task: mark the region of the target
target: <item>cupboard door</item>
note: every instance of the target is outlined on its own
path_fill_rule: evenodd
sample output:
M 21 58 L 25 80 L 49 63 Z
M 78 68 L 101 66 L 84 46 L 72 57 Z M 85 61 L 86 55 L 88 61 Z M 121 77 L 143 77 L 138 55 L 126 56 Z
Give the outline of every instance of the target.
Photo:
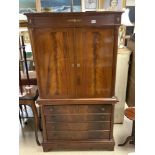
M 43 28 L 45 29 L 37 29 L 32 32 L 34 36 L 35 39 L 31 41 L 34 45 L 34 54 L 36 66 L 37 74 L 38 85 L 39 87 L 40 98 L 68 98 L 75 97 L 75 85 L 74 78 L 75 74 L 74 63 L 73 40 L 73 29 L 69 28 L 57 29 Z
M 89 97 L 111 97 L 112 83 L 113 60 L 114 32 L 113 28 L 101 28 L 103 29 L 97 28 L 76 28 L 75 31 L 75 38 L 76 60 L 76 66 L 77 64 L 76 73 L 76 80 L 77 86 L 76 93 L 77 97 L 82 97 L 80 98 Z

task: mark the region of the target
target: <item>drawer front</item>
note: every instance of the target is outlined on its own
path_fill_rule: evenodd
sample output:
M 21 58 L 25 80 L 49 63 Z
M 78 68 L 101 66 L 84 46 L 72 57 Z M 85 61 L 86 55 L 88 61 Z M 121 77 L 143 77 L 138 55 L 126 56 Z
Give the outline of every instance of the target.
M 53 106 L 44 106 L 44 113 L 45 115 L 58 114 L 80 114 L 95 113 L 111 113 L 112 109 L 112 106 L 110 105 L 63 105 L 65 106 L 61 105 L 55 106 L 55 105 Z
M 46 127 L 47 131 L 81 131 L 96 130 L 110 130 L 110 122 L 95 122 L 91 123 L 46 123 Z
M 60 13 L 62 14 L 50 14 L 37 16 L 28 18 L 28 23 L 29 27 L 75 27 L 92 26 L 99 26 L 99 27 L 103 26 L 116 25 L 120 25 L 121 19 L 121 18 L 120 14 L 116 15 L 117 14 L 93 14 L 89 14 L 83 13 L 77 14 L 71 15 L 73 14 L 64 14 Z
M 109 114 L 93 114 L 95 115 L 90 114 L 86 114 L 82 115 L 81 113 L 81 115 L 75 114 L 69 115 L 67 114 L 65 115 L 52 114 L 50 115 L 45 116 L 45 119 L 47 123 L 54 122 L 69 122 L 74 123 L 75 121 L 78 122 L 85 122 L 100 121 L 110 121 L 111 115 Z
M 75 18 L 70 17 L 72 18 L 65 17 L 60 19 L 56 17 L 49 17 L 51 18 L 47 17 L 35 17 L 35 19 L 33 21 L 33 26 L 42 27 L 74 27 L 75 24 L 73 20 Z M 29 20 L 29 24 L 31 25 L 31 20 Z
M 58 131 L 48 132 L 47 130 L 47 134 L 48 140 L 81 140 L 96 139 L 109 139 L 110 132 L 108 131 L 110 130 L 105 131 L 101 131 L 97 130 L 99 131 Z

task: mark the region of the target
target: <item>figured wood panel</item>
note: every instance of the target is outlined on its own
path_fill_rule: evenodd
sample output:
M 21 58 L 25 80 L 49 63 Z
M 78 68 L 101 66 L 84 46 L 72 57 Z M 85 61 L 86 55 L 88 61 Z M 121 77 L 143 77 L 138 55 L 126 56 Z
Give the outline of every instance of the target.
M 112 85 L 113 60 L 114 32 L 113 28 L 86 28 L 88 29 L 82 28 L 76 28 L 75 31 L 75 39 L 76 59 L 77 69 L 76 73 L 77 75 L 76 80 L 77 86 L 76 93 L 77 97 L 83 98 L 86 97 L 111 97 Z
M 75 86 L 74 79 L 75 71 L 73 67 L 74 62 L 73 41 L 73 29 L 64 29 L 50 29 L 44 28 L 46 29 L 36 29 L 33 33 L 34 38 L 33 43 L 35 47 L 34 48 L 35 60 L 38 79 L 38 84 L 39 88 L 40 98 L 66 98 L 75 97 Z

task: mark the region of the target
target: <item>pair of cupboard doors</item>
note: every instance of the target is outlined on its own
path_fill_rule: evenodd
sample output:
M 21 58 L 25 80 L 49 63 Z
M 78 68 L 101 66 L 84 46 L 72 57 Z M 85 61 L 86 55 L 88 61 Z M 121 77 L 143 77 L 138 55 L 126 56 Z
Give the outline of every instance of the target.
M 114 58 L 114 27 L 70 27 L 52 28 L 49 27 L 45 28 L 37 28 L 31 31 L 34 39 L 32 40 L 35 62 L 36 63 L 37 77 L 40 94 L 40 98 L 49 99 L 56 98 L 60 99 L 67 98 L 93 98 L 112 97 L 113 93 L 113 87 L 115 65 L 113 60 Z

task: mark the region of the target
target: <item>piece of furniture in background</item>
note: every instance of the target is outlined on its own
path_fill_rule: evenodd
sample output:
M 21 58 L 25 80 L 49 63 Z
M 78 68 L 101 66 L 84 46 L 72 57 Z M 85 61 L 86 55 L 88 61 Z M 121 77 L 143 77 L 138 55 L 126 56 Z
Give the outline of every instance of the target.
M 19 117 L 21 125 L 22 125 L 22 117 L 24 117 L 24 116 L 20 114 L 23 113 L 23 107 L 21 106 L 24 106 L 24 108 L 27 106 L 31 107 L 34 119 L 34 123 L 35 135 L 36 141 L 39 146 L 40 144 L 40 143 L 38 139 L 39 122 L 39 119 L 37 109 L 35 103 L 36 105 L 36 101 L 38 97 L 37 87 L 36 86 L 32 86 L 31 84 L 31 89 L 28 89 L 22 92 L 22 94 L 20 91 L 19 104 L 20 108 Z M 27 118 L 29 117 L 27 113 L 26 119 Z
M 21 126 L 23 124 L 21 123 L 27 124 L 27 120 L 26 122 L 25 119 L 26 118 L 30 117 L 28 115 L 27 106 L 25 105 L 19 104 L 19 118 Z M 24 115 L 25 113 L 25 117 Z
M 126 90 L 127 86 L 128 72 L 130 58 L 131 50 L 130 50 L 127 48 L 121 48 L 123 49 L 118 49 L 117 57 L 117 61 L 116 76 L 115 94 L 117 97 L 119 101 L 118 104 L 115 105 L 114 118 L 114 123 L 123 123 L 124 117 L 124 111 L 126 99 Z
M 126 109 L 125 108 L 124 114 L 128 119 L 133 121 L 132 128 L 131 136 L 128 136 L 125 141 L 124 143 L 117 145 L 119 146 L 123 146 L 128 142 L 131 144 L 135 144 L 135 107 L 130 107 Z
M 123 27 L 122 28 L 124 27 L 124 31 L 125 31 L 123 38 L 124 45 L 125 47 L 127 43 L 126 43 L 128 38 L 130 38 L 130 37 L 134 32 L 134 26 L 135 28 L 134 20 L 131 18 L 129 17 L 132 15 L 130 15 L 132 11 L 132 10 L 129 9 L 131 8 L 126 8 L 122 16 L 122 18 L 121 23 Z M 123 45 L 122 43 L 121 47 Z
M 20 27 L 19 30 L 19 35 L 22 36 L 23 36 L 25 48 L 26 56 L 26 58 L 28 66 L 29 79 L 30 85 L 37 85 L 36 73 L 33 59 L 32 51 L 30 41 L 29 35 L 27 27 Z M 24 64 L 25 64 L 24 56 L 22 51 L 21 50 L 19 54 L 20 58 L 20 65 L 21 69 L 20 67 L 21 73 L 21 81 L 23 85 L 28 85 L 28 83 L 27 79 L 26 70 L 24 69 L 26 69 Z
M 131 0 L 133 1 L 127 1 L 126 8 L 127 9 L 129 9 L 129 14 L 128 12 L 129 16 L 128 14 L 129 18 L 129 19 L 132 24 L 133 25 L 128 25 L 127 23 L 126 28 L 126 35 L 125 46 L 127 46 L 127 39 L 128 41 L 133 34 L 134 34 L 135 28 L 135 0 Z
M 39 102 L 41 106 L 43 130 L 43 141 L 42 145 L 44 151 L 55 150 L 88 150 L 93 149 L 110 150 L 114 150 L 115 143 L 113 137 L 114 107 L 117 101 L 115 94 L 115 80 L 116 68 L 118 29 L 120 25 L 122 12 L 110 12 L 91 12 L 69 13 L 44 13 L 26 14 L 28 18 L 28 26 L 30 34 L 30 38 L 32 43 L 36 69 L 39 92 Z
M 125 46 L 127 46 L 127 42 L 133 34 L 135 30 L 133 29 L 135 29 L 135 25 L 134 24 L 132 25 L 128 26 L 130 25 L 126 26 L 126 31 L 125 42 Z
M 19 114 L 19 119 L 22 126 L 22 124 L 21 118 L 23 115 L 23 110 L 22 106 L 24 106 L 27 116 L 28 118 L 28 112 L 27 114 L 26 106 L 30 106 L 32 110 L 34 118 L 35 136 L 37 144 L 40 145 L 40 143 L 38 139 L 38 135 L 39 121 L 38 114 L 36 106 L 36 101 L 38 97 L 38 90 L 36 85 L 34 86 L 31 82 L 31 77 L 29 76 L 29 72 L 27 62 L 25 47 L 24 41 L 24 37 L 22 36 L 20 36 L 19 41 L 19 46 L 20 56 L 24 56 L 19 58 L 19 86 L 20 90 L 19 97 L 19 107 L 20 109 Z M 24 78 L 24 83 L 20 73 L 23 72 L 25 72 L 26 78 L 25 80 Z M 23 70 L 21 71 L 21 63 L 23 64 L 24 61 L 24 71 Z M 21 114 L 22 112 L 22 115 L 20 115 Z
M 130 106 L 135 106 L 135 43 L 134 34 L 132 38 L 131 36 L 131 38 L 127 40 L 127 46 L 132 52 L 130 59 L 129 70 L 128 78 L 127 89 L 126 100 L 127 104 L 130 108 Z
M 125 47 L 125 43 L 126 31 L 126 26 L 122 24 L 121 25 L 119 28 L 118 39 L 118 48 L 124 48 Z

